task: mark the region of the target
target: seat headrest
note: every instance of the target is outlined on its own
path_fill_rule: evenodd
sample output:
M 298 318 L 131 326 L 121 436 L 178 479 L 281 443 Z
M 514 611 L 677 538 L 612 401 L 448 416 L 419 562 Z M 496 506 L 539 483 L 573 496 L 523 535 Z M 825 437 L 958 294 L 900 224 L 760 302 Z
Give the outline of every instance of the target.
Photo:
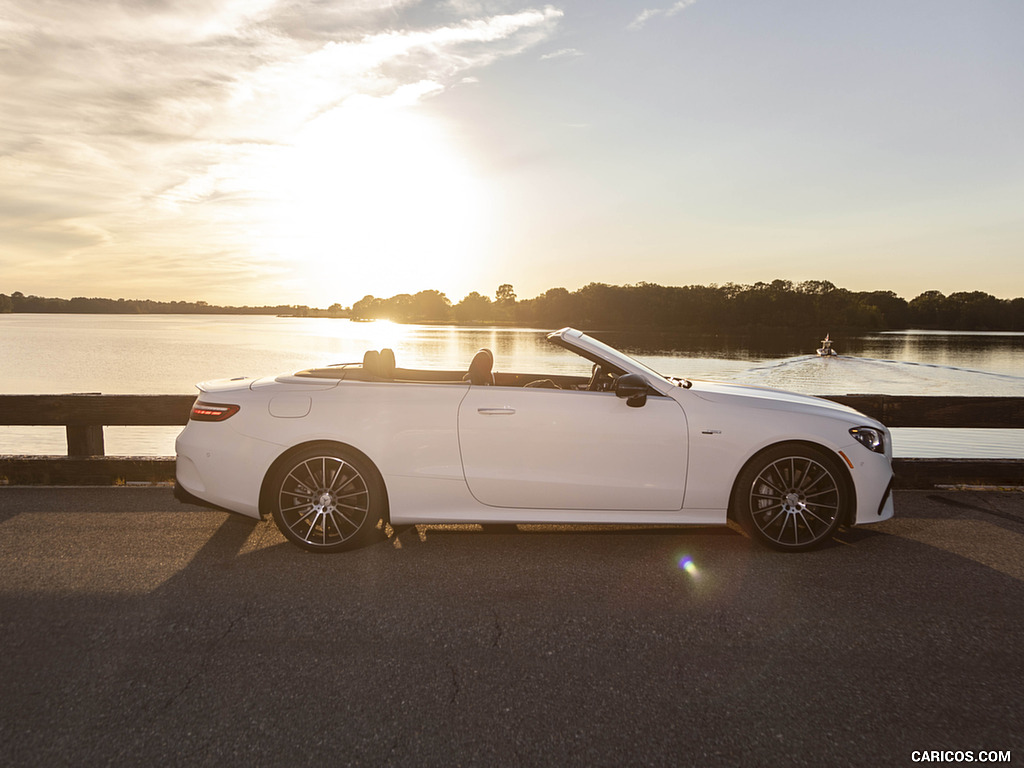
M 395 355 L 392 349 L 388 348 L 384 348 L 379 352 L 380 366 L 380 376 L 391 379 L 395 377 L 396 362 Z
M 375 377 L 381 377 L 381 363 L 380 354 L 375 350 L 368 350 L 364 353 L 363 362 L 363 370 L 368 374 Z
M 469 371 L 463 379 L 475 385 L 493 385 L 494 381 L 492 372 L 493 364 L 493 355 L 489 349 L 482 348 L 475 355 L 469 367 Z

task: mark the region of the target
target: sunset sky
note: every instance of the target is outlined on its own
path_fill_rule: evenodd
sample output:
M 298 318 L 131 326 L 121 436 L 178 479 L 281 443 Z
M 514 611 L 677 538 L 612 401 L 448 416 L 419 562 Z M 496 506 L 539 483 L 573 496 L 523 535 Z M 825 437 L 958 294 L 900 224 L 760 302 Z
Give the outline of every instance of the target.
M 350 304 L 364 296 L 439 289 L 454 300 L 511 282 L 522 299 L 559 285 L 572 290 L 591 282 L 685 284 L 823 279 L 852 290 L 890 289 L 909 299 L 926 290 L 981 290 L 1006 298 L 1024 295 L 1024 9 L 1021 0 L 887 0 L 841 3 L 816 0 L 561 0 L 548 5 L 502 0 L 0 0 L 0 293 L 194 300 L 228 304 Z

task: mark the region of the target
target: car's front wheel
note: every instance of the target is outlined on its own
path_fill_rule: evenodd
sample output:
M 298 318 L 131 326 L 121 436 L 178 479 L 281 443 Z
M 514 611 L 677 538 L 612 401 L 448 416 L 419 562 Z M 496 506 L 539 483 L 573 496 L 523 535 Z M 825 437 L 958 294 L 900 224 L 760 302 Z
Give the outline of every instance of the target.
M 384 485 L 375 467 L 362 455 L 337 445 L 329 444 L 313 444 L 295 453 L 274 468 L 268 480 L 268 498 L 275 523 L 286 538 L 307 550 L 324 553 L 343 551 L 365 544 L 377 530 L 386 508 Z
M 811 445 L 791 444 L 777 446 L 766 451 L 745 467 L 738 478 L 733 499 L 735 518 L 752 537 L 772 548 L 783 551 L 802 551 L 812 549 L 831 539 L 849 511 L 851 500 L 840 465 L 828 452 Z

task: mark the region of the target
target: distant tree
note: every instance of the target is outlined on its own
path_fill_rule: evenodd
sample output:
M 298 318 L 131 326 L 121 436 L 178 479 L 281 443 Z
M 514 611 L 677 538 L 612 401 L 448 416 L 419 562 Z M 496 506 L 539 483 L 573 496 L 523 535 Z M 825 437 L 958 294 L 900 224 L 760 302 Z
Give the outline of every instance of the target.
M 367 294 L 364 298 L 354 303 L 351 308 L 351 317 L 363 320 L 381 318 L 383 311 L 382 300 Z
M 509 302 L 514 303 L 516 300 L 516 294 L 512 285 L 507 283 L 499 286 L 496 292 L 496 301 L 499 303 Z
M 1009 317 L 1009 321 L 1008 330 L 1024 331 L 1024 298 L 1015 298 L 1009 302 L 1009 307 L 1008 311 Z
M 909 321 L 909 311 L 908 302 L 891 291 L 875 291 L 861 294 L 861 298 L 864 304 L 876 307 L 881 314 L 880 327 L 892 329 L 906 328 Z
M 910 301 L 908 306 L 910 313 L 911 326 L 923 328 L 941 328 L 951 322 L 951 314 L 948 309 L 945 295 L 938 290 L 931 290 L 923 293 Z
M 490 298 L 474 291 L 469 294 L 453 308 L 456 319 L 462 322 L 481 322 L 491 320 L 493 316 L 493 308 Z
M 684 295 L 688 297 L 692 318 L 688 325 L 695 327 L 719 328 L 725 326 L 733 311 L 730 305 L 730 298 L 736 287 L 728 284 L 725 286 L 689 286 Z
M 811 280 L 800 283 L 797 289 L 799 292 L 814 295 L 824 295 L 837 290 L 836 286 L 829 281 L 817 280 Z M 777 284 L 788 284 L 791 290 L 792 284 L 787 281 L 777 280 L 773 282 L 773 287 Z
M 512 285 L 507 283 L 499 286 L 496 291 L 495 296 L 494 314 L 495 319 L 510 321 L 515 318 L 516 304 L 516 295 Z
M 618 325 L 627 324 L 639 324 L 638 319 L 632 316 L 626 309 L 625 293 L 619 286 L 611 286 L 601 283 L 591 283 L 576 291 L 576 304 L 575 309 L 582 324 L 593 327 L 604 324 Z
M 410 294 L 404 293 L 393 296 L 387 300 L 383 300 L 383 317 L 394 322 L 409 322 L 414 314 L 413 305 L 413 298 Z
M 1009 305 L 993 296 L 983 292 L 958 292 L 951 294 L 946 301 L 955 309 L 958 320 L 958 329 L 969 330 L 1000 330 L 1009 327 Z
M 735 311 L 728 321 L 731 326 L 776 325 L 782 326 L 791 324 L 796 318 L 808 316 L 808 303 L 805 296 L 794 293 L 790 282 L 778 280 L 772 284 L 758 282 L 747 288 L 740 288 L 732 301 Z M 808 325 L 814 324 L 812 320 L 807 320 Z
M 567 289 L 559 287 L 551 289 L 532 299 L 518 301 L 516 307 L 516 317 L 519 322 L 537 325 L 543 327 L 555 327 L 574 324 L 575 320 L 571 319 L 569 306 L 571 302 L 571 295 Z
M 413 319 L 421 321 L 434 322 L 444 321 L 450 319 L 452 308 L 451 302 L 444 293 L 437 290 L 425 290 L 419 292 L 412 297 L 412 311 Z
M 4 294 L 0 294 L 0 313 L 11 313 L 13 310 L 13 303 L 12 298 Z
M 839 312 L 835 316 L 839 321 L 839 326 L 866 329 L 879 329 L 884 327 L 884 317 L 882 312 L 879 308 L 860 297 L 853 297 L 852 299 L 845 301 Z

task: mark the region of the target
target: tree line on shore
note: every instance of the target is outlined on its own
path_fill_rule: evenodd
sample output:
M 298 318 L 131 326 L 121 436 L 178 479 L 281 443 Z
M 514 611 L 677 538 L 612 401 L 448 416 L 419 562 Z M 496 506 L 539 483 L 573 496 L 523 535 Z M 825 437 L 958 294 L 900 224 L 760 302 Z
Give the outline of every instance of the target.
M 621 286 L 591 283 L 575 291 L 555 287 L 532 299 L 518 300 L 511 284 L 502 284 L 493 298 L 473 292 L 454 305 L 442 292 L 431 290 L 382 298 L 367 296 L 352 305 L 348 315 L 357 320 L 388 319 L 398 322 L 508 323 L 544 327 L 622 328 L 631 327 L 690 328 L 703 331 L 780 328 L 851 329 L 876 330 L 911 328 L 957 330 L 1024 330 L 1024 298 L 1004 300 L 982 292 L 959 292 L 948 295 L 930 290 L 909 301 L 890 291 L 853 292 L 819 280 L 796 283 L 784 279 L 750 285 L 668 286 L 646 283 Z
M 1024 331 L 1024 298 L 1001 299 L 981 291 L 946 294 L 929 290 L 908 301 L 891 291 L 854 292 L 820 280 L 798 282 L 777 279 L 769 283 L 675 286 L 641 283 L 619 286 L 593 282 L 574 291 L 555 287 L 532 299 L 518 299 L 511 284 L 500 285 L 492 298 L 474 291 L 455 304 L 441 291 L 429 290 L 383 298 L 368 295 L 346 308 L 337 303 L 324 310 L 301 305 L 222 307 L 200 302 L 168 302 L 74 298 L 69 300 L 25 296 L 18 291 L 9 296 L 0 293 L 0 312 L 235 314 L 263 314 L 347 317 L 356 320 L 388 319 L 395 322 L 458 323 L 502 323 L 543 327 L 623 328 L 634 327 L 686 328 L 703 331 L 778 328 L 852 329 L 875 330 L 910 328 L 955 330 Z
M 0 294 L 0 313 L 112 314 L 213 314 L 298 315 L 320 311 L 305 306 L 287 305 L 265 306 L 216 306 L 203 301 L 190 302 L 182 301 L 165 302 L 150 300 L 95 298 L 77 297 L 70 299 L 43 297 L 32 295 L 26 296 L 19 291 L 10 295 Z

